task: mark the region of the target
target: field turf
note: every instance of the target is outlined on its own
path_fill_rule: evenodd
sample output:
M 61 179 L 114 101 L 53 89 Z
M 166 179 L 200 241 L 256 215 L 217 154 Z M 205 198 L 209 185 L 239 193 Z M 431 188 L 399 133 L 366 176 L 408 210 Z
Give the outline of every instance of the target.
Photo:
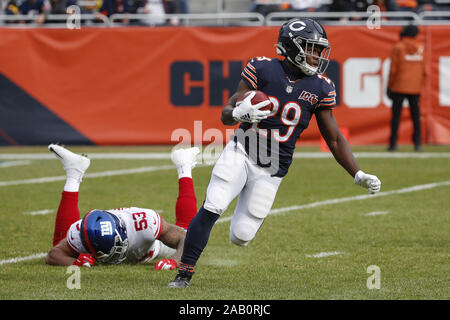
M 80 274 L 80 289 L 69 289 L 67 267 L 46 266 L 43 255 L 50 249 L 56 212 L 64 183 L 62 166 L 56 158 L 44 158 L 52 155 L 43 147 L 3 147 L 0 151 L 0 300 L 207 300 L 448 300 L 450 296 L 449 248 L 450 244 L 450 146 L 425 146 L 423 153 L 414 153 L 411 146 L 402 146 L 397 154 L 385 152 L 383 147 L 353 147 L 359 164 L 365 172 L 377 175 L 382 182 L 381 194 L 369 197 L 366 190 L 354 184 L 352 179 L 334 160 L 314 147 L 299 147 L 289 173 L 282 183 L 270 214 L 254 240 L 244 249 L 229 242 L 229 219 L 234 208 L 235 201 L 213 228 L 209 242 L 199 261 L 190 288 L 183 290 L 166 289 L 167 284 L 175 277 L 176 271 L 153 271 L 153 265 L 135 265 L 125 264 L 114 266 L 99 265 L 89 269 L 83 267 Z M 81 186 L 79 207 L 82 214 L 93 208 L 105 209 L 134 206 L 156 209 L 169 222 L 175 222 L 174 211 L 178 188 L 176 172 L 167 156 L 156 159 L 126 159 L 97 156 L 116 154 L 168 154 L 170 147 L 88 147 L 76 146 L 71 151 L 96 155 Z M 194 181 L 199 207 L 203 200 L 213 166 L 203 165 L 194 169 Z

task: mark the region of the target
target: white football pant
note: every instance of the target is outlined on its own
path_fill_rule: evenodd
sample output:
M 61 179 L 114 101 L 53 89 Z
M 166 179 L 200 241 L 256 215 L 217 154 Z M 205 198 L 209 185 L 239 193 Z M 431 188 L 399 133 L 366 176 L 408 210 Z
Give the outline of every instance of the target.
M 207 189 L 206 198 L 204 205 L 205 209 L 220 215 L 225 212 L 230 203 L 238 196 L 237 205 L 231 220 L 230 229 L 230 240 L 234 243 L 240 246 L 247 246 L 249 242 L 253 239 L 270 211 L 280 184 L 283 178 L 279 177 L 271 177 L 268 171 L 251 161 L 240 144 L 230 141 L 225 148 L 216 163 L 213 169 L 211 179 Z

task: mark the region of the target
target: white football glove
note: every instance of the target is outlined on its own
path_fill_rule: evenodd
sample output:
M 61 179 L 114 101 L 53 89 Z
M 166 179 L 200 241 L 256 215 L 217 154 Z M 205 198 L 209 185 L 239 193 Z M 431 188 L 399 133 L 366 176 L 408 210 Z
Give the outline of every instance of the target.
M 380 191 L 381 187 L 381 181 L 379 180 L 377 176 L 364 173 L 361 169 L 355 174 L 354 183 L 368 189 L 370 194 L 373 194 Z
M 272 103 L 269 100 L 260 102 L 259 104 L 252 105 L 251 101 L 255 94 L 255 92 L 251 92 L 248 96 L 241 101 L 237 102 L 236 106 L 233 110 L 232 115 L 234 120 L 242 122 L 248 122 L 252 123 L 259 122 L 264 119 L 266 119 L 271 112 L 270 110 L 259 110 L 259 109 Z

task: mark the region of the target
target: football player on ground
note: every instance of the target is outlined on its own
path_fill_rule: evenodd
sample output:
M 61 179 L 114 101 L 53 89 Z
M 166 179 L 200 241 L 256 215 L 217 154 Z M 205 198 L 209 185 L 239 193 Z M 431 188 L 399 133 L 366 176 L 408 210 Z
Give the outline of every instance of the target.
M 172 160 L 177 167 L 179 187 L 179 192 L 176 204 L 176 225 L 165 222 L 156 211 L 150 209 L 133 207 L 105 210 L 93 210 L 89 212 L 81 219 L 78 207 L 78 193 L 83 176 L 90 164 L 90 159 L 83 155 L 76 154 L 57 144 L 52 144 L 47 147 L 60 159 L 66 172 L 66 180 L 56 217 L 53 242 L 53 247 L 48 253 L 45 260 L 48 265 L 64 265 L 93 266 L 96 261 L 109 264 L 116 264 L 126 261 L 132 263 L 146 263 L 158 258 L 164 258 L 156 263 L 154 270 L 171 270 L 177 268 L 181 255 L 187 227 L 197 211 L 197 206 L 192 177 L 192 170 L 196 164 L 196 157 L 199 153 L 199 148 L 181 149 L 175 150 L 172 154 Z
M 296 142 L 303 130 L 307 128 L 313 115 L 316 119 L 320 132 L 337 162 L 350 174 L 356 184 L 368 189 L 371 194 L 380 191 L 381 181 L 375 176 L 364 173 L 358 166 L 348 143 L 339 130 L 332 112 L 336 95 L 334 83 L 323 74 L 329 62 L 330 47 L 325 30 L 319 23 L 311 19 L 292 19 L 281 26 L 276 46 L 277 53 L 285 59 L 259 57 L 251 59 L 241 73 L 241 79 L 236 92 L 229 100 L 222 112 L 221 120 L 226 125 L 233 126 L 241 121 L 241 125 L 225 148 L 213 169 L 204 204 L 192 221 L 188 229 L 177 277 L 167 286 L 171 288 L 188 288 L 196 264 L 203 250 L 207 244 L 212 227 L 234 198 L 239 195 L 230 226 L 230 240 L 236 245 L 247 246 L 254 237 L 269 213 L 281 182 L 291 164 Z M 268 95 L 273 105 L 273 110 L 259 110 L 271 102 L 250 102 L 255 94 L 251 93 L 240 101 L 246 91 L 259 90 Z

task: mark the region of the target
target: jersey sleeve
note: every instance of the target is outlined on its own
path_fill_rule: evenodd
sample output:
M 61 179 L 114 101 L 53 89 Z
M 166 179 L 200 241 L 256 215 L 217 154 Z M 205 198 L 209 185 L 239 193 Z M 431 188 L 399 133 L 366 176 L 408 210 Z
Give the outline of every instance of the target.
M 261 90 L 264 84 L 264 66 L 266 62 L 273 60 L 265 57 L 259 57 L 257 58 L 252 58 L 247 64 L 241 73 L 241 79 L 253 90 Z
M 317 105 L 316 110 L 329 109 L 333 109 L 336 105 L 336 93 L 335 86 L 332 80 L 324 76 L 320 76 L 321 82 L 321 98 Z
M 69 229 L 66 236 L 67 241 L 71 249 L 75 252 L 79 254 L 82 253 L 88 253 L 88 252 L 84 247 L 81 240 L 80 232 L 81 218 L 80 220 L 72 224 Z
M 160 215 L 156 212 L 152 210 L 149 210 L 149 216 L 148 221 L 149 219 L 149 224 L 152 230 L 155 237 L 155 239 L 159 239 L 161 232 L 163 224 L 163 221 Z

